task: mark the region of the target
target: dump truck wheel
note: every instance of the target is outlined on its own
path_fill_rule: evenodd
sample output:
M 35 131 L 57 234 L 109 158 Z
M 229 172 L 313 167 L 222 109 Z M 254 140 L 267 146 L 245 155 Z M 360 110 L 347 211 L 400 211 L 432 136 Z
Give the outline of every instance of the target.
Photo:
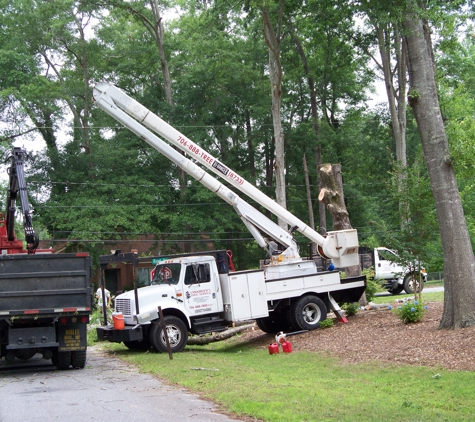
M 81 351 L 75 351 L 71 352 L 71 364 L 74 369 L 82 369 L 85 367 L 86 361 L 87 352 L 88 351 L 85 350 Z
M 18 350 L 15 354 L 16 357 L 21 360 L 26 361 L 28 360 L 35 355 L 38 351 L 38 350 L 34 348 L 35 349 L 24 349 Z
M 69 368 L 71 363 L 71 352 L 60 352 L 56 351 L 53 355 L 52 360 L 53 364 L 60 370 L 65 370 Z
M 164 317 L 171 350 L 174 353 L 182 351 L 186 346 L 188 339 L 188 329 L 182 320 L 177 317 L 169 315 Z M 150 341 L 152 345 L 158 352 L 162 352 L 164 353 L 168 351 L 166 341 L 160 321 L 155 321 L 150 331 Z
M 303 330 L 312 330 L 319 327 L 319 323 L 327 318 L 327 310 L 323 301 L 315 295 L 306 295 L 295 300 L 291 307 L 290 316 L 292 320 L 292 325 Z

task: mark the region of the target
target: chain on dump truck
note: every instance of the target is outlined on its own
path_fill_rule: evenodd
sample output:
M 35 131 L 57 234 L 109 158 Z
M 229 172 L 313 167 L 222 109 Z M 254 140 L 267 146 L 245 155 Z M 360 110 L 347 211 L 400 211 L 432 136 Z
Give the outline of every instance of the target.
M 12 363 L 17 359 L 26 361 L 38 353 L 51 362 L 59 369 L 84 368 L 87 354 L 87 326 L 91 309 L 91 298 L 90 281 L 92 269 L 90 258 L 87 253 L 67 254 L 53 254 L 51 249 L 38 249 L 39 239 L 32 225 L 23 167 L 27 155 L 21 148 L 14 148 L 10 157 L 11 163 L 9 170 L 9 187 L 6 213 L 0 213 L 0 336 L 1 340 L 0 355 L 8 363 Z M 15 225 L 16 203 L 20 197 L 25 233 L 26 250 L 22 241 L 15 236 Z
M 124 316 L 124 328 L 110 324 L 97 328 L 99 339 L 123 343 L 131 349 L 147 349 L 152 346 L 159 351 L 167 351 L 166 338 L 162 324 L 164 322 L 171 350 L 175 352 L 183 350 L 187 343 L 188 333 L 197 334 L 222 331 L 234 323 L 254 319 L 262 330 L 269 333 L 316 329 L 331 309 L 342 321 L 347 322 L 338 304 L 358 301 L 366 288 L 365 276 L 341 279 L 338 271 L 318 271 L 315 262 L 301 257 L 293 233 L 298 231 L 318 245 L 322 256 L 333 261 L 335 268 L 347 267 L 359 264 L 357 231 L 353 229 L 329 232 L 325 238 L 199 146 L 115 86 L 107 83 L 100 83 L 95 86 L 93 94 L 95 102 L 98 106 L 234 208 L 236 212 L 259 245 L 267 252 L 267 263 L 259 270 L 235 271 L 227 251 L 220 251 L 159 257 L 150 286 L 142 287 L 117 296 L 114 309 Z M 290 225 L 291 230 L 285 230 L 241 198 L 236 193 L 195 163 L 195 161 Z M 117 254 L 101 257 L 101 265 L 115 262 L 134 261 L 134 256 Z M 159 307 L 162 312 L 164 321 L 159 320 Z M 172 147 L 182 150 L 189 158 Z

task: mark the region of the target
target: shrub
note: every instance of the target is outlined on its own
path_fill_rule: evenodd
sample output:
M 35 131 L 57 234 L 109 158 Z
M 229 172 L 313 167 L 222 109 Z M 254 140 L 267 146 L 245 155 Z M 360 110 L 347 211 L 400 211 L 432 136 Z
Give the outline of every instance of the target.
M 320 328 L 329 328 L 333 326 L 334 324 L 334 323 L 333 319 L 329 318 L 329 319 L 324 320 L 319 323 Z
M 408 302 L 404 306 L 399 306 L 393 310 L 396 314 L 405 324 L 418 322 L 422 318 L 424 314 L 425 309 L 422 303 L 417 301 L 412 302 L 414 303 Z
M 352 316 L 356 314 L 358 311 L 360 306 L 361 305 L 357 302 L 353 303 L 344 303 L 341 307 L 346 313 L 347 316 Z

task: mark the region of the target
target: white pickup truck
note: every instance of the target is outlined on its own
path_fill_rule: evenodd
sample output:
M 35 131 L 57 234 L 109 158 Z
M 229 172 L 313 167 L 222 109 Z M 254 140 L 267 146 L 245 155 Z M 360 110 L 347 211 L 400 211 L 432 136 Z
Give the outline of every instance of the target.
M 399 259 L 396 252 L 384 247 L 378 247 L 371 251 L 375 274 L 375 280 L 383 280 L 383 287 L 393 294 L 400 294 L 403 290 L 408 294 L 412 294 L 415 290 L 419 292 L 419 280 L 422 280 L 421 291 L 427 279 L 427 273 L 424 267 L 416 268 L 411 268 L 398 263 Z

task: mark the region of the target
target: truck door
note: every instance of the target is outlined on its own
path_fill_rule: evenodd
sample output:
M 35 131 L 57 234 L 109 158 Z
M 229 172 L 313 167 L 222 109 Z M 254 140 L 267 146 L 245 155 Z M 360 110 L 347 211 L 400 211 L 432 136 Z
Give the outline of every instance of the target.
M 388 279 L 395 278 L 396 274 L 399 270 L 399 266 L 394 262 L 395 257 L 396 258 L 395 254 L 390 251 L 386 249 L 377 249 L 378 260 L 376 272 L 377 276 L 384 279 Z
M 205 315 L 211 313 L 216 313 L 220 311 L 220 302 L 219 300 L 220 294 L 217 290 L 217 283 L 219 282 L 216 275 L 211 273 L 210 263 L 201 263 L 199 264 L 188 264 L 185 269 L 184 288 L 185 308 L 189 311 L 190 315 L 198 316 L 201 314 Z

